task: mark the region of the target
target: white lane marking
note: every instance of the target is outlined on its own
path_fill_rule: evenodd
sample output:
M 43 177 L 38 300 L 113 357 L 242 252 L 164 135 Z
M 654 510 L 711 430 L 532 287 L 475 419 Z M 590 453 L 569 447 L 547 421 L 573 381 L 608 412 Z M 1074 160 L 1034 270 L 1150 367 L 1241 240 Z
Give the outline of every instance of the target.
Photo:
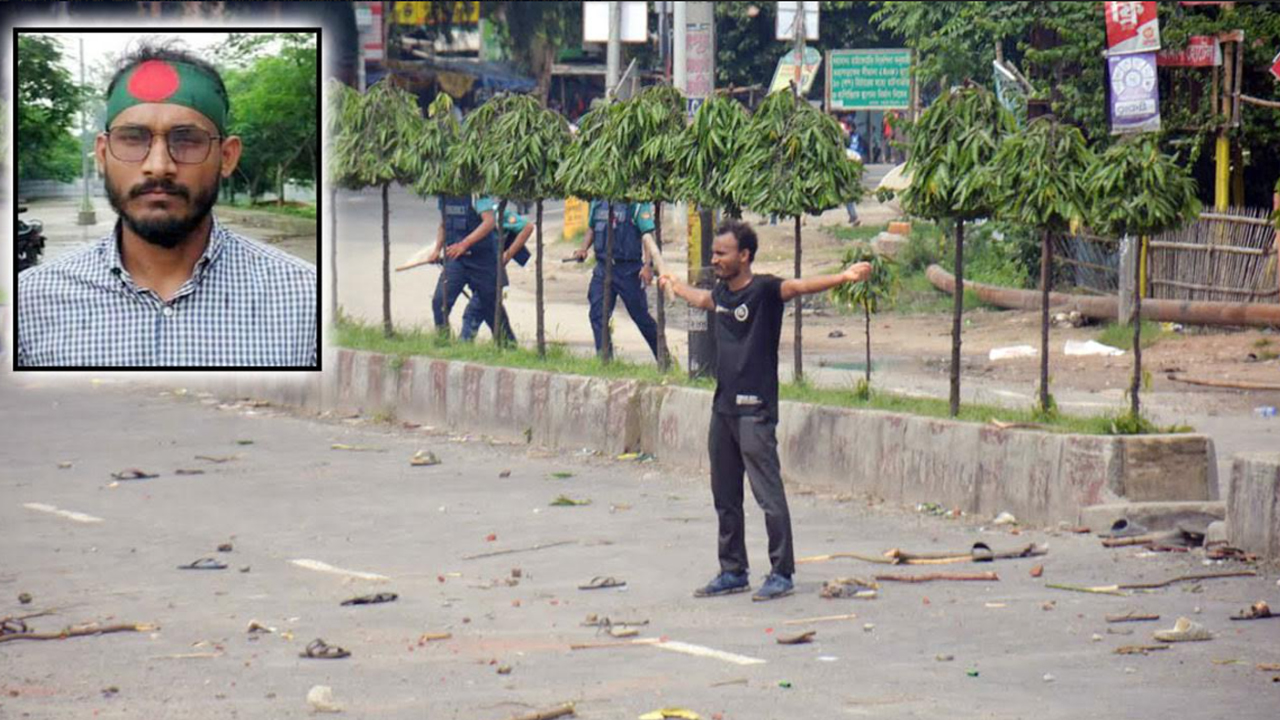
M 344 569 L 333 566 L 318 560 L 306 559 L 295 559 L 290 561 L 296 565 L 303 568 L 321 572 L 343 575 L 360 579 L 374 581 L 389 581 L 391 578 L 387 576 L 378 574 Z
M 765 664 L 767 660 L 740 655 L 703 646 L 669 640 L 657 643 L 653 646 L 660 648 L 695 656 L 712 658 L 740 665 L 748 665 Z
M 105 522 L 100 518 L 79 512 L 61 509 L 51 505 L 40 503 L 25 503 L 23 506 L 29 509 L 45 512 L 65 517 L 74 521 L 85 523 L 94 523 Z

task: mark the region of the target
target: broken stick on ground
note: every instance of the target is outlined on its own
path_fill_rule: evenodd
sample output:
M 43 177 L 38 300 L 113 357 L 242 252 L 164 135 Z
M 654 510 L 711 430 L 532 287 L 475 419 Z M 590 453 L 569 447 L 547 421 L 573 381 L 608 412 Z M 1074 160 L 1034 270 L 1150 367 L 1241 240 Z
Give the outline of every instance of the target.
M 998 581 L 999 579 L 995 572 L 984 572 L 982 573 L 936 573 L 917 575 L 876 575 L 874 580 L 914 583 L 937 581 Z
M 120 632 L 150 632 L 158 629 L 158 625 L 144 624 L 123 624 L 102 626 L 96 625 L 68 626 L 59 632 L 51 633 L 36 633 L 32 632 L 0 635 L 0 642 L 5 642 L 13 640 L 61 640 L 66 638 L 96 635 Z
M 550 543 L 540 544 L 527 547 L 507 549 L 476 554 L 462 557 L 462 560 L 472 560 L 525 552 L 529 552 L 571 544 L 577 542 L 576 540 L 566 540 Z

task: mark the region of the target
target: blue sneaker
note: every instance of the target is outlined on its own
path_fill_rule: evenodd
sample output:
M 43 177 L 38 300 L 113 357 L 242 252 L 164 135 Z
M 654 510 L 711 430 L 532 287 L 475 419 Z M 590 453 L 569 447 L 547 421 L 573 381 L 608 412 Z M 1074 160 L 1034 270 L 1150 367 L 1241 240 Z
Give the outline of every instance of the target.
M 735 573 L 722 572 L 706 585 L 694 591 L 694 597 L 708 597 L 738 593 L 750 590 L 748 572 Z
M 794 584 L 790 578 L 780 575 L 771 573 L 767 577 L 764 583 L 761 587 L 752 597 L 752 601 L 765 601 L 779 598 L 790 595 L 794 592 Z

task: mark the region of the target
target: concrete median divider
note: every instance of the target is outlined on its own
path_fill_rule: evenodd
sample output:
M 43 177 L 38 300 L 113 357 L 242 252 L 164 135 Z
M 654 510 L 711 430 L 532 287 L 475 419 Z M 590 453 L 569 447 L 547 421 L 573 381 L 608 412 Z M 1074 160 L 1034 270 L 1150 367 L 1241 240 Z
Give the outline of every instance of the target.
M 1280 562 L 1280 453 L 1243 453 L 1235 456 L 1227 501 L 1227 531 L 1229 544 L 1273 562 Z
M 780 407 L 779 449 L 786 481 L 838 493 L 870 493 L 891 501 L 905 503 L 931 502 L 983 516 L 1008 511 L 1025 523 L 1076 522 L 1085 507 L 1129 501 L 1215 501 L 1217 482 L 1212 439 L 1202 435 L 1104 436 L 1070 435 L 868 410 L 785 402 Z M 208 379 L 207 388 L 218 394 L 257 398 L 316 411 L 360 412 L 563 449 L 653 453 L 661 462 L 688 470 L 705 471 L 712 391 L 694 388 L 652 385 L 633 380 L 595 378 L 418 357 L 404 358 L 338 348 L 325 353 L 325 372 L 294 377 L 279 375 Z

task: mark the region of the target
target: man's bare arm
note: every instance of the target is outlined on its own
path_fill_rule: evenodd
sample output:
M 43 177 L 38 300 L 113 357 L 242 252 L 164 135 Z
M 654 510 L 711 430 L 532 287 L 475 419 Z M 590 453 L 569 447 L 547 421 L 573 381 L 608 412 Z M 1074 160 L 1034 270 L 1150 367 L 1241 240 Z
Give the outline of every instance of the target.
M 782 301 L 788 301 L 798 296 L 823 292 L 845 283 L 860 282 L 870 276 L 871 268 L 870 263 L 860 262 L 852 265 L 841 273 L 837 274 L 784 280 L 780 289 L 780 293 Z
M 716 306 L 709 290 L 692 287 L 681 281 L 674 275 L 668 274 L 659 277 L 659 287 L 668 290 L 685 301 L 692 306 L 711 311 Z

